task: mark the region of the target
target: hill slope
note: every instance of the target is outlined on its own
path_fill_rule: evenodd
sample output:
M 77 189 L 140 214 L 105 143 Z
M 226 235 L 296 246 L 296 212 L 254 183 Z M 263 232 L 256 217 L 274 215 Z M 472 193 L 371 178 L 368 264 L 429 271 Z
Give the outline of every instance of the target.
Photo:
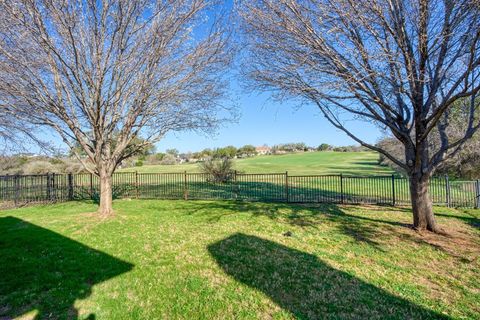
M 235 168 L 246 173 L 276 173 L 288 171 L 291 175 L 333 174 L 360 175 L 370 175 L 391 174 L 392 170 L 390 168 L 378 165 L 378 154 L 374 152 L 309 152 L 307 153 L 301 153 L 281 155 L 274 155 L 260 156 L 244 159 L 235 160 Z M 179 165 L 154 165 L 122 169 L 121 171 L 133 171 L 154 173 L 157 172 L 199 172 L 198 164 L 181 164 Z

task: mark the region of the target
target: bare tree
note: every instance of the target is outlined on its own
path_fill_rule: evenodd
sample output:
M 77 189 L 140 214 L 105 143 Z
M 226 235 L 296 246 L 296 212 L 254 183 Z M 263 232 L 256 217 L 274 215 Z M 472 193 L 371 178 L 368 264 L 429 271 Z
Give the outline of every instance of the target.
M 23 125 L 18 120 L 12 113 L 3 106 L 0 106 L 0 155 L 17 144 L 21 138 L 20 136 L 25 133 Z
M 145 144 L 153 144 L 169 131 L 186 130 L 211 130 L 216 126 L 225 93 L 225 82 L 222 73 L 231 60 L 228 37 L 224 29 L 223 15 L 217 14 L 218 4 L 213 0 L 183 0 L 169 1 L 142 0 L 132 1 L 110 0 L 97 1 L 91 0 L 2 0 L 0 6 L 0 105 L 16 106 L 29 111 L 19 114 L 35 124 L 52 128 L 73 151 L 77 141 L 86 156 L 77 155 L 88 170 L 87 162 L 95 164 L 92 172 L 100 177 L 101 197 L 99 211 L 106 216 L 112 214 L 112 175 L 120 162 L 145 147 L 143 143 L 131 144 L 140 135 Z
M 450 174 L 457 178 L 476 179 L 480 178 L 480 133 L 478 130 L 465 145 L 464 144 L 460 150 L 443 161 L 439 165 L 436 169 L 436 174 Z M 469 125 L 469 114 L 464 112 L 471 102 L 470 98 L 459 100 L 449 109 L 449 125 L 443 130 L 449 139 L 455 141 L 462 138 Z M 387 135 L 376 144 L 397 158 L 401 158 L 405 153 L 404 145 L 399 143 L 397 139 Z M 436 127 L 431 134 L 429 141 L 429 149 L 436 150 L 442 145 L 441 136 Z M 386 164 L 401 172 L 405 171 L 396 165 L 389 159 L 381 154 L 380 159 L 381 164 Z M 476 118 L 480 120 L 480 108 L 476 108 Z M 480 96 L 478 95 L 476 104 L 480 104 Z
M 475 97 L 480 89 L 480 6 L 478 0 L 375 0 L 367 1 L 345 0 L 261 0 L 239 4 L 247 49 L 250 53 L 244 68 L 248 77 L 257 88 L 275 91 L 280 99 L 292 97 L 317 105 L 325 117 L 337 128 L 362 145 L 383 154 L 409 174 L 414 228 L 438 231 L 428 191 L 429 179 L 441 162 L 458 152 L 479 127 L 479 119 L 475 117 Z M 360 132 L 354 132 L 345 121 L 354 118 L 369 121 L 390 132 L 404 147 L 404 157 L 396 157 L 384 149 L 366 142 Z M 445 132 L 449 124 L 449 110 L 457 100 L 466 98 L 470 100 L 463 110 L 467 125 L 462 135 L 451 140 Z M 435 130 L 440 137 L 440 144 L 433 147 L 428 142 Z
M 18 117 L 19 113 L 20 113 L 18 109 L 3 105 L 0 100 L 0 155 L 10 154 L 14 152 L 24 151 L 33 145 L 38 146 L 43 150 L 49 152 L 55 151 L 53 147 L 46 142 L 39 139 L 34 133 L 38 133 L 38 128 L 37 128 L 20 117 Z

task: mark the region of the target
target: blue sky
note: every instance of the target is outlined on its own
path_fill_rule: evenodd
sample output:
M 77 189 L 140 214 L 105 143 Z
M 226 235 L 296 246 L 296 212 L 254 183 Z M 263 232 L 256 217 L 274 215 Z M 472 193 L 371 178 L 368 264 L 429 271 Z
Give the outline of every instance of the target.
M 335 128 L 323 117 L 315 106 L 311 105 L 304 106 L 300 109 L 296 108 L 295 102 L 281 104 L 274 101 L 269 93 L 250 92 L 240 89 L 239 82 L 241 81 L 233 69 L 229 76 L 234 79 L 231 83 L 231 95 L 227 98 L 235 99 L 239 109 L 240 117 L 237 123 L 229 123 L 220 128 L 215 135 L 209 137 L 194 132 L 170 133 L 156 145 L 158 151 L 164 151 L 170 148 L 177 148 L 180 152 L 197 151 L 207 148 L 213 148 L 231 145 L 238 147 L 246 144 L 259 145 L 267 144 L 271 146 L 276 144 L 292 142 L 304 142 L 310 146 L 317 146 L 324 142 L 336 146 L 357 144 L 352 140 L 346 134 Z M 366 142 L 375 143 L 381 136 L 381 131 L 371 124 L 358 121 L 352 121 L 347 125 L 350 129 Z M 224 4 L 229 11 L 232 7 L 232 1 L 228 0 Z
M 214 135 L 208 136 L 194 132 L 180 132 L 170 133 L 155 145 L 158 151 L 164 151 L 170 148 L 177 148 L 180 152 L 197 151 L 207 148 L 213 148 L 231 145 L 238 147 L 249 143 L 256 146 L 266 144 L 271 146 L 276 144 L 292 142 L 303 142 L 310 146 L 317 146 L 323 143 L 339 146 L 357 144 L 352 140 L 346 134 L 335 128 L 323 117 L 314 105 L 306 105 L 298 109 L 295 102 L 281 104 L 273 100 L 270 94 L 265 92 L 246 92 L 239 87 L 240 80 L 235 70 L 231 70 L 227 76 L 232 80 L 230 84 L 231 90 L 228 99 L 232 99 L 238 107 L 239 117 L 237 123 L 225 123 Z M 357 121 L 351 121 L 347 126 L 367 142 L 374 143 L 381 137 L 381 132 L 374 126 L 368 123 Z M 53 138 L 53 143 L 64 146 L 58 138 Z M 232 5 L 231 1 L 227 1 L 226 7 L 229 11 Z M 38 152 L 37 147 L 31 147 L 31 152 Z M 195 32 L 201 34 L 205 28 L 201 28 Z M 45 139 L 52 140 L 51 136 Z
M 230 145 L 238 147 L 248 144 L 257 146 L 265 144 L 271 146 L 276 144 L 292 142 L 303 142 L 310 146 L 316 147 L 322 143 L 326 143 L 337 146 L 357 144 L 344 133 L 331 125 L 320 113 L 314 105 L 305 105 L 299 108 L 296 102 L 287 102 L 282 104 L 274 100 L 268 92 L 245 92 L 233 81 L 230 99 L 234 100 L 239 112 L 238 121 L 223 124 L 214 135 L 207 135 L 196 132 L 172 132 L 166 135 L 156 146 L 157 151 L 162 152 L 170 148 L 175 148 L 182 152 L 199 151 L 205 148 L 215 148 Z M 379 129 L 371 124 L 359 121 L 350 121 L 348 127 L 366 141 L 374 144 L 382 135 Z M 28 148 L 30 152 L 40 152 L 36 146 Z M 53 142 L 64 146 L 58 138 L 53 137 Z M 46 134 L 42 136 L 48 140 L 52 140 L 52 136 Z
M 206 148 L 214 148 L 229 145 L 233 145 L 239 147 L 246 144 L 261 145 L 265 144 L 270 145 L 291 142 L 304 142 L 308 145 L 315 146 L 325 143 L 339 146 L 357 144 L 341 131 L 335 128 L 323 117 L 314 105 L 306 105 L 298 109 L 295 102 L 286 103 L 282 104 L 273 100 L 269 93 L 263 93 L 255 92 L 247 93 L 243 91 L 234 83 L 232 93 L 236 98 L 240 116 L 236 123 L 227 123 L 212 136 L 207 136 L 193 132 L 171 133 L 156 145 L 158 151 L 164 151 L 169 148 L 177 148 L 180 152 L 197 151 Z M 356 133 L 366 141 L 372 143 L 376 142 L 381 135 L 380 130 L 368 123 L 357 121 L 351 121 L 348 126 Z

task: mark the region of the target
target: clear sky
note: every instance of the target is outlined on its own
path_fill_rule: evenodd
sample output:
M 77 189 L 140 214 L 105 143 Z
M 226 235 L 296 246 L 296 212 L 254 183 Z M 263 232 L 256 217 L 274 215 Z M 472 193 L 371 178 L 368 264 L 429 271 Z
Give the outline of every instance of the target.
M 182 152 L 199 151 L 205 148 L 213 148 L 231 145 L 238 147 L 247 144 L 251 144 L 257 146 L 265 144 L 271 146 L 276 144 L 292 142 L 303 142 L 310 146 L 316 147 L 322 143 L 326 143 L 337 146 L 357 144 L 344 133 L 334 127 L 323 117 L 315 106 L 307 104 L 298 109 L 298 103 L 290 102 L 282 104 L 272 99 L 270 93 L 250 92 L 240 89 L 234 79 L 230 98 L 235 101 L 239 113 L 238 120 L 234 122 L 226 123 L 213 135 L 208 136 L 197 132 L 180 132 L 170 133 L 155 145 L 158 152 L 162 152 L 170 148 L 175 148 Z M 358 121 L 351 121 L 347 126 L 367 142 L 374 143 L 382 136 L 380 130 L 371 124 Z M 37 147 L 26 148 L 31 152 L 40 152 Z M 63 145 L 58 138 L 53 138 L 54 142 Z M 53 140 L 50 135 L 44 135 L 47 140 Z
M 213 148 L 231 145 L 239 147 L 248 143 L 256 146 L 266 144 L 271 146 L 276 144 L 294 142 L 302 142 L 315 147 L 323 143 L 339 146 L 357 144 L 345 134 L 335 128 L 323 117 L 314 105 L 306 105 L 298 109 L 295 102 L 281 104 L 273 100 L 269 93 L 247 92 L 239 87 L 241 79 L 235 76 L 236 72 L 233 68 L 229 73 L 231 80 L 229 95 L 229 99 L 233 100 L 237 106 L 239 114 L 238 121 L 234 123 L 226 123 L 212 136 L 207 136 L 194 132 L 180 132 L 170 133 L 156 145 L 158 151 L 164 151 L 170 148 L 177 148 L 180 152 L 197 151 L 207 148 Z M 381 135 L 380 130 L 368 123 L 357 121 L 351 121 L 347 126 L 366 141 L 374 144 Z M 53 140 L 53 144 L 63 145 L 58 138 L 52 138 L 47 135 L 42 135 L 48 140 Z M 231 9 L 232 1 L 228 0 L 225 5 L 227 9 Z M 30 147 L 30 152 L 39 152 L 38 147 Z
M 336 146 L 357 144 L 341 131 L 336 129 L 323 117 L 314 105 L 306 105 L 298 108 L 295 102 L 281 104 L 273 100 L 269 93 L 246 92 L 233 83 L 232 98 L 236 99 L 240 115 L 237 123 L 227 123 L 212 136 L 200 135 L 194 132 L 170 133 L 156 145 L 158 151 L 164 151 L 169 148 L 177 148 L 180 152 L 197 151 L 206 148 L 212 148 L 230 145 L 238 147 L 247 144 L 252 144 L 256 146 L 265 144 L 270 145 L 292 142 L 304 142 L 310 146 L 317 146 L 324 142 Z M 380 130 L 368 123 L 353 120 L 348 126 L 356 133 L 367 141 L 372 143 L 376 142 L 381 135 Z
M 266 144 L 271 146 L 276 144 L 292 142 L 303 142 L 310 146 L 317 146 L 323 143 L 339 146 L 357 144 L 344 133 L 336 129 L 323 117 L 315 106 L 308 105 L 298 109 L 295 102 L 281 104 L 273 100 L 269 93 L 251 92 L 246 92 L 240 88 L 241 79 L 236 74 L 232 69 L 230 77 L 232 78 L 231 85 L 232 90 L 229 98 L 236 100 L 240 115 L 237 123 L 227 123 L 213 136 L 200 135 L 194 132 L 170 133 L 156 145 L 159 152 L 171 148 L 177 148 L 180 152 L 197 151 L 206 148 L 213 148 L 231 145 L 238 147 L 249 143 L 256 146 Z M 374 144 L 381 135 L 380 130 L 371 124 L 358 121 L 352 121 L 347 126 L 366 141 Z M 230 11 L 233 1 L 228 0 L 224 4 Z

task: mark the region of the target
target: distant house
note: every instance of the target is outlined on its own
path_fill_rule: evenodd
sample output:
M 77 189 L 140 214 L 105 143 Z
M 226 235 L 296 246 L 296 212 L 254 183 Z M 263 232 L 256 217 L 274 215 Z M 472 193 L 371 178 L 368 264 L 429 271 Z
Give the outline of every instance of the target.
M 39 154 L 31 153 L 19 153 L 15 156 L 30 158 L 40 157 L 40 155 Z
M 270 154 L 271 152 L 271 148 L 267 146 L 258 146 L 255 148 L 258 155 L 263 155 Z

